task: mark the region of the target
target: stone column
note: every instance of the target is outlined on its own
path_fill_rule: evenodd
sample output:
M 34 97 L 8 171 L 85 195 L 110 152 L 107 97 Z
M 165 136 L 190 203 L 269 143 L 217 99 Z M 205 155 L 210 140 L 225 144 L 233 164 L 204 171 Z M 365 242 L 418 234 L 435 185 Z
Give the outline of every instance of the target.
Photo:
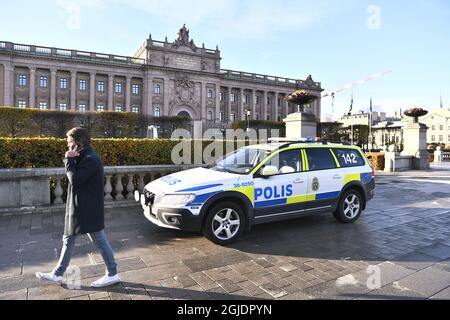
M 251 119 L 254 120 L 256 119 L 256 112 L 255 95 L 255 90 L 251 89 L 250 92 L 251 92 L 250 97 L 250 101 L 249 103 L 251 111 Z
M 14 106 L 14 89 L 16 85 L 16 80 L 14 76 L 14 67 L 12 64 L 8 63 L 4 65 L 4 70 L 5 74 L 4 79 L 4 105 L 7 106 Z
M 279 96 L 278 92 L 275 92 L 274 95 L 274 100 L 273 107 L 274 105 L 274 110 L 272 114 L 274 115 L 274 119 L 272 120 L 277 121 L 278 121 L 278 100 Z
M 262 110 L 263 116 L 262 115 L 261 120 L 267 120 L 267 112 L 268 108 L 267 97 L 267 91 L 263 91 L 263 96 L 262 100 L 263 106 Z
M 90 83 L 89 108 L 90 111 L 95 111 L 95 106 L 96 88 L 96 75 L 93 71 L 91 74 L 90 72 Z
M 244 88 L 240 88 L 240 93 L 238 105 L 238 113 L 236 119 L 236 121 L 241 121 L 245 119 L 244 116 L 244 100 L 245 90 Z
M 35 91 L 36 93 L 36 71 L 35 67 L 30 67 L 29 70 L 30 74 L 29 89 L 29 103 L 28 107 L 31 108 L 35 108 L 36 96 Z
M 216 86 L 216 96 L 215 94 L 216 102 L 216 109 L 215 122 L 218 123 L 220 122 L 220 109 L 221 105 L 220 96 L 220 83 L 217 83 Z
M 285 100 L 285 97 L 289 96 L 288 95 L 288 94 L 284 94 L 282 98 L 282 105 L 284 113 L 284 117 L 287 117 L 289 114 L 289 105 L 287 101 Z
M 114 101 L 114 75 L 109 74 L 108 77 L 108 98 L 107 109 L 110 111 L 114 111 L 114 105 L 113 107 Z
M 207 120 L 206 111 L 206 107 L 207 91 L 206 84 L 207 83 L 203 82 L 201 84 L 201 119 L 199 120 L 205 121 Z
M 169 89 L 170 91 L 169 85 L 170 79 L 167 77 L 165 77 L 164 80 L 164 85 L 163 90 L 164 96 L 164 100 L 163 115 L 165 116 L 169 116 L 169 103 L 170 98 Z
M 57 69 L 51 69 L 50 91 L 50 109 L 56 109 L 56 99 L 57 81 L 57 76 L 56 78 L 57 73 Z
M 226 117 L 226 123 L 230 123 L 231 121 L 231 112 L 232 114 L 231 99 L 232 87 L 227 87 L 227 100 Z
M 152 79 L 149 73 L 146 71 L 144 75 L 143 82 L 143 96 L 142 100 L 143 106 L 142 105 L 143 111 L 142 109 L 143 114 L 148 115 L 152 115 L 151 111 L 152 109 L 152 98 L 153 96 Z
M 77 85 L 76 80 L 77 72 L 72 70 L 71 73 L 71 84 L 70 97 L 71 95 L 70 102 L 70 109 L 72 110 L 76 110 L 76 103 Z
M 126 100 L 125 105 L 125 111 L 127 112 L 131 112 L 131 76 L 127 76 L 126 79 L 126 83 L 125 100 Z

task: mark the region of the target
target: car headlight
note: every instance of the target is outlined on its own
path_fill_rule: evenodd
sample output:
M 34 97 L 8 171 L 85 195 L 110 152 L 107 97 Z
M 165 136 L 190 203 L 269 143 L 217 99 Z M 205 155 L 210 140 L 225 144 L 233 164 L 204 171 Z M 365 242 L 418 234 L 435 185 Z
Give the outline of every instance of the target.
M 160 204 L 164 204 L 181 205 L 188 203 L 194 200 L 195 198 L 195 194 L 170 194 L 162 197 L 161 201 L 160 199 Z

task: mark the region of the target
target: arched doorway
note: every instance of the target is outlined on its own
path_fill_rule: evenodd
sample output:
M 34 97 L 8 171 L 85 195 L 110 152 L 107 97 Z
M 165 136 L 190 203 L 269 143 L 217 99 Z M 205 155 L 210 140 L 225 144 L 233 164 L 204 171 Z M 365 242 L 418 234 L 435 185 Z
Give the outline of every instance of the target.
M 181 111 L 176 115 L 179 117 L 191 119 L 191 118 L 190 114 L 186 111 Z

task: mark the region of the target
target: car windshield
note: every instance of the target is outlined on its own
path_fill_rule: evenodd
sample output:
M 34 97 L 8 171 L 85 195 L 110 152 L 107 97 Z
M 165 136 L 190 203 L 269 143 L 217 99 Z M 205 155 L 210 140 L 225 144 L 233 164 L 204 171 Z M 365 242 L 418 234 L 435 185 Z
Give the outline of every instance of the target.
M 224 157 L 225 158 L 212 168 L 214 170 L 227 172 L 244 175 L 250 173 L 250 171 L 266 157 L 270 152 L 266 150 L 251 148 L 241 148 L 230 154 Z

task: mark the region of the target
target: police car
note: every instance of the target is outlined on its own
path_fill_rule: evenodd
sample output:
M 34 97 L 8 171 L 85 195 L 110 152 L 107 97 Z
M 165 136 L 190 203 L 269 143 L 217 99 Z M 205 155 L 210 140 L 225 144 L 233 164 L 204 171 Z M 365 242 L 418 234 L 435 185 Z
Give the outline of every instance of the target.
M 357 220 L 369 200 L 373 197 L 375 185 L 374 172 L 361 148 L 348 145 L 291 141 L 273 143 L 254 145 L 241 148 L 230 154 L 215 166 L 208 168 L 197 168 L 180 172 L 163 177 L 146 185 L 142 193 L 136 191 L 135 195 L 136 201 L 140 201 L 146 218 L 160 227 L 191 231 L 202 231 L 207 238 L 220 245 L 230 244 L 253 225 L 294 218 L 307 214 L 316 214 L 330 211 L 338 221 L 344 223 L 352 223 Z

